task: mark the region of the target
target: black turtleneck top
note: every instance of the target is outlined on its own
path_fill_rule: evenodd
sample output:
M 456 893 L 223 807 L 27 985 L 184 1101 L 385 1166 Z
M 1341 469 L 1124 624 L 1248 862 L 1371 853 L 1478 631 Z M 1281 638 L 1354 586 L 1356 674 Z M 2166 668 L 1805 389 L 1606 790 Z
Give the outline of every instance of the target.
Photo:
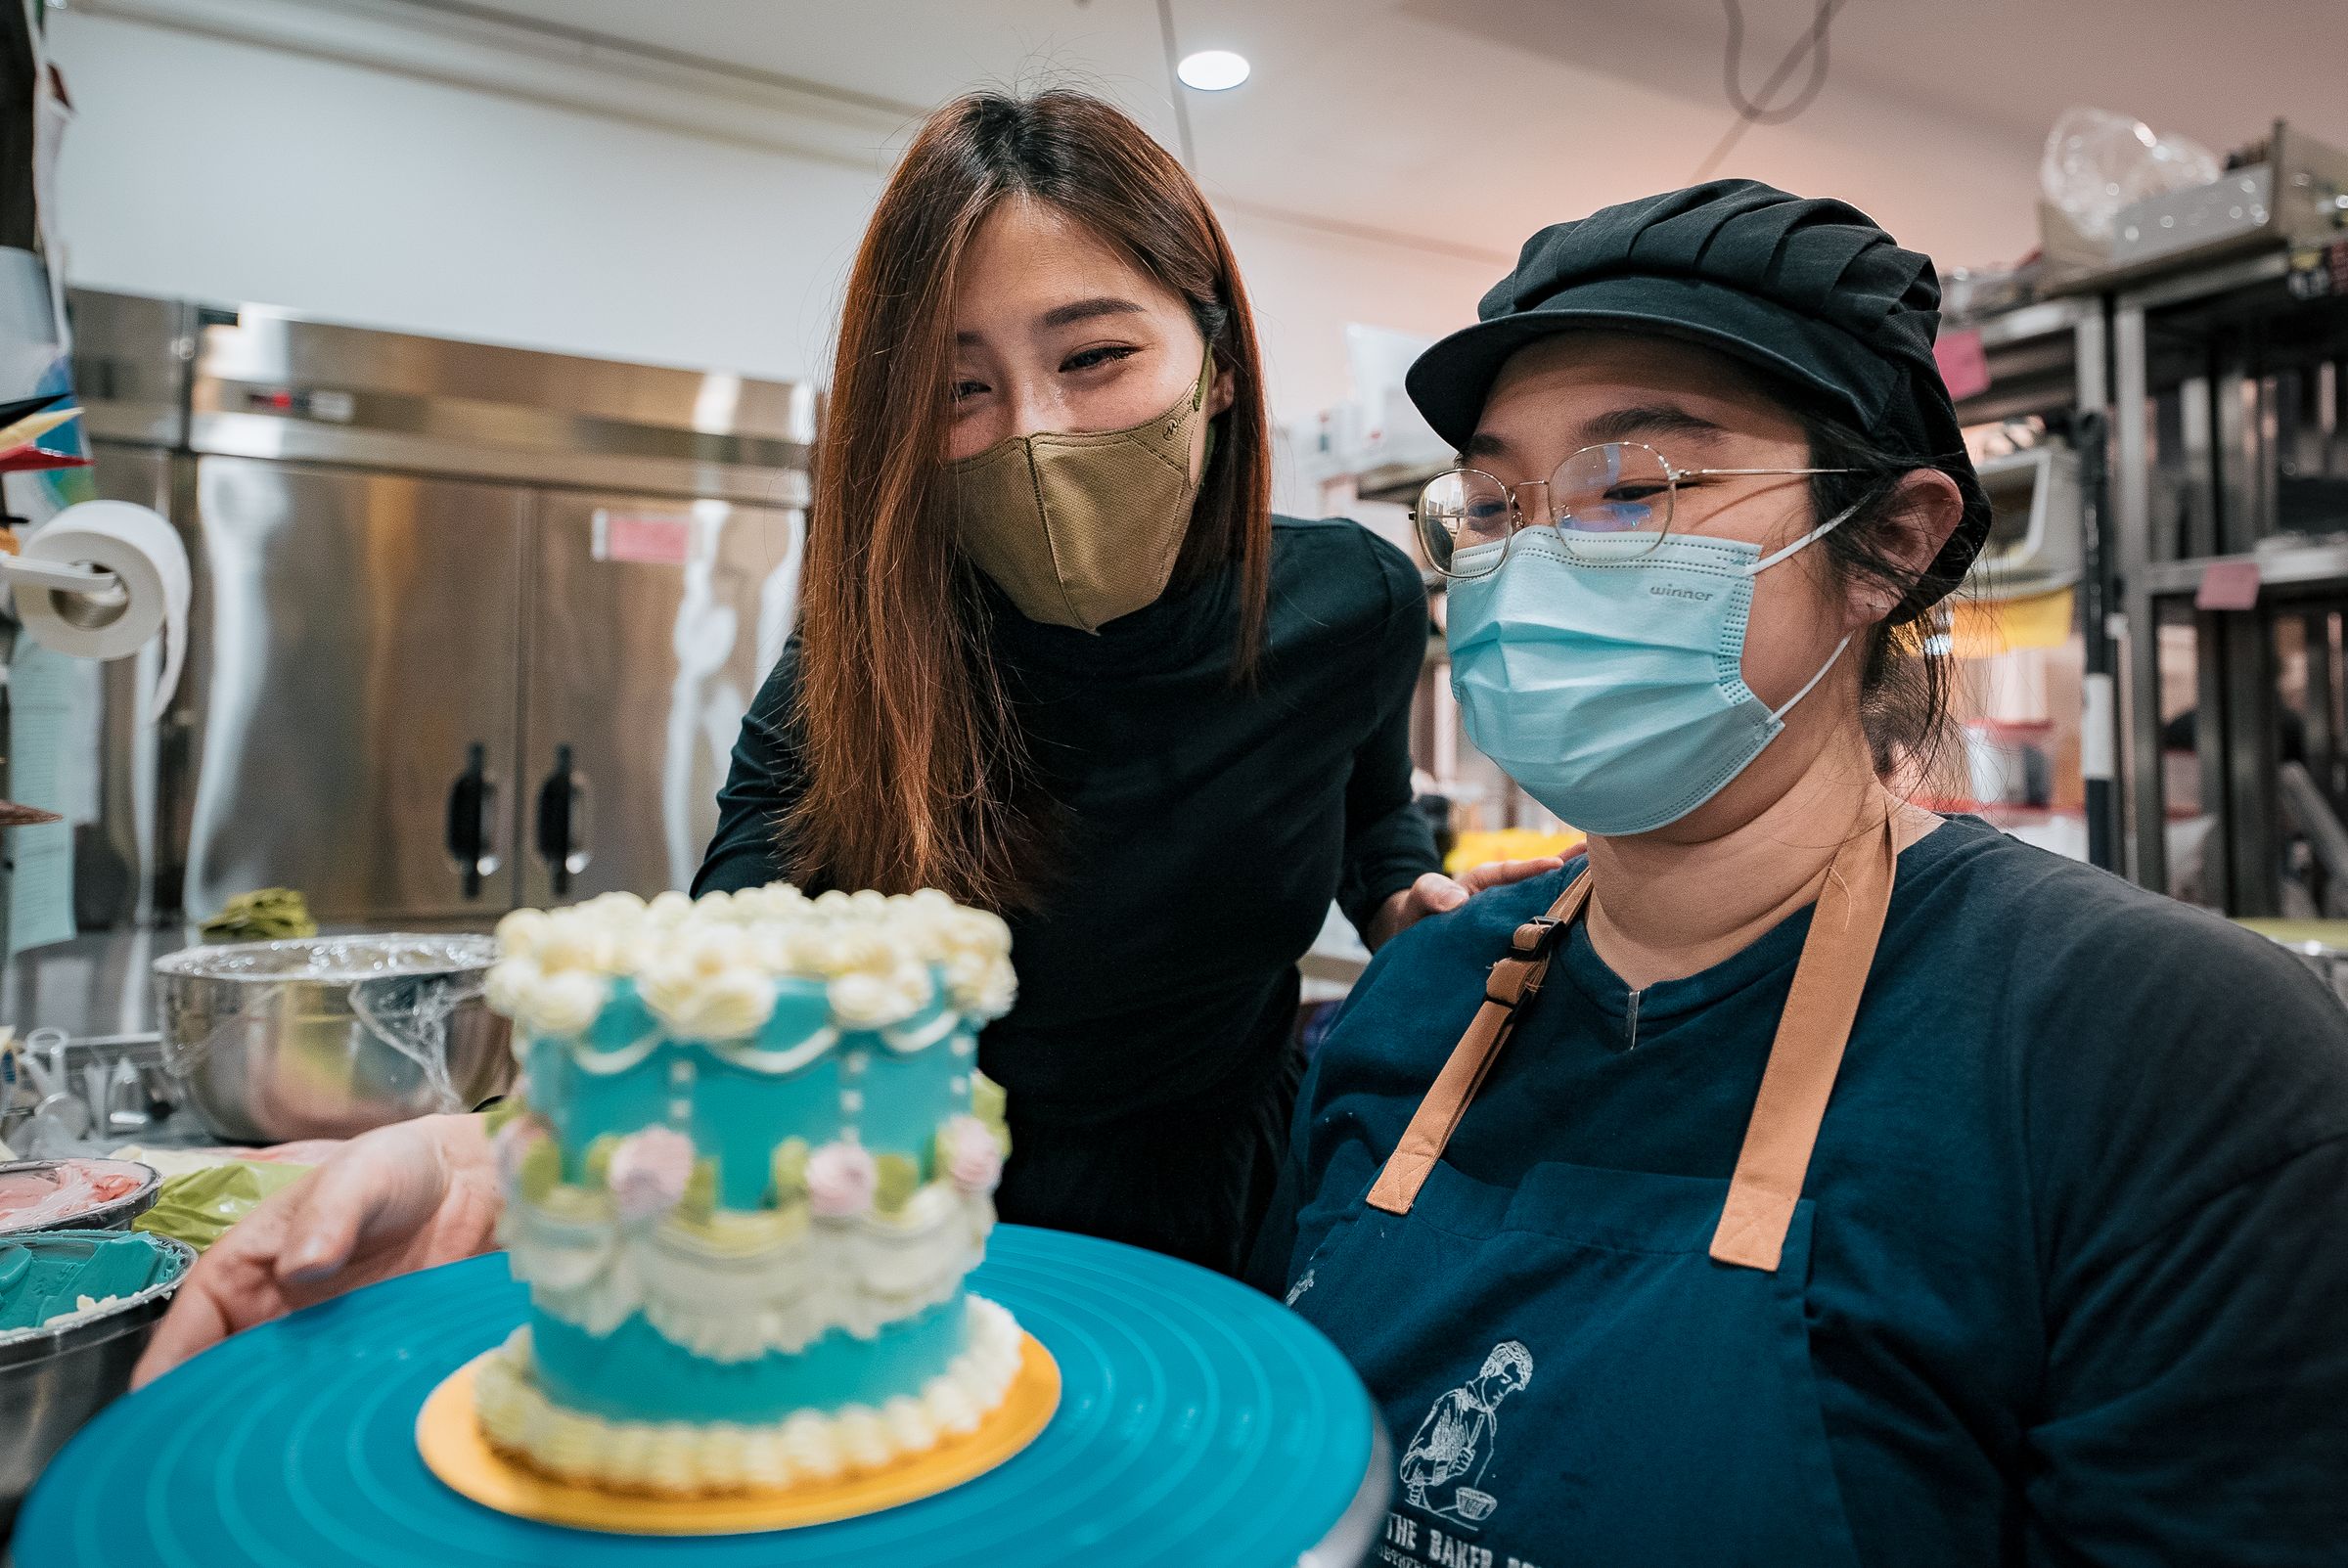
M 1332 896 L 1360 929 L 1386 899 L 1438 864 L 1429 829 L 1411 801 L 1410 701 L 1428 635 L 1419 575 L 1403 553 L 1350 521 L 1275 519 L 1264 658 L 1252 687 L 1230 679 L 1238 599 L 1229 575 L 1163 599 L 1092 634 L 1026 621 L 995 595 L 992 638 L 1042 788 L 1065 813 L 1045 907 L 1011 917 L 1019 1002 L 981 1036 L 980 1067 L 1004 1086 L 1022 1119 L 1077 1128 L 1201 1098 L 1250 1095 L 1275 1078 L 1293 1022 L 1297 961 L 1315 940 Z M 721 822 L 694 890 L 739 888 L 786 875 L 776 821 L 801 787 L 793 739 L 797 702 L 796 643 L 787 649 L 746 717 L 720 800 Z

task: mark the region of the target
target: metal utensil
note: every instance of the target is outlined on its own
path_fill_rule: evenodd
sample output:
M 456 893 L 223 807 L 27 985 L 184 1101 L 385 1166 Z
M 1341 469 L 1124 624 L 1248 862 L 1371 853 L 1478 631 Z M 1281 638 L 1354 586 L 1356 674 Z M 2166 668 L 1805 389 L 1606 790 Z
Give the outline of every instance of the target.
M 515 1074 L 508 1024 L 488 1009 L 482 991 L 496 944 L 480 936 L 389 934 L 282 941 L 189 949 L 155 963 L 165 1062 L 203 1122 L 218 1136 L 245 1142 L 340 1137 L 422 1114 L 468 1109 L 505 1088 Z
M 109 1075 L 105 1067 L 93 1060 L 82 1065 L 80 1076 L 80 1086 L 82 1098 L 88 1108 L 93 1129 L 102 1130 L 107 1126 L 107 1111 L 110 1095 Z
M 148 1237 L 170 1257 L 163 1278 L 104 1310 L 57 1327 L 0 1337 L 0 1431 L 9 1435 L 0 1445 L 0 1539 L 6 1538 L 22 1501 L 50 1459 L 98 1411 L 127 1390 L 131 1371 L 152 1331 L 196 1257 L 193 1248 L 166 1236 Z M 88 1232 L 49 1232 L 43 1240 L 69 1240 Z
M 51 1026 L 30 1031 L 21 1042 L 18 1060 L 30 1084 L 36 1099 L 45 1099 L 52 1096 L 70 1091 L 62 1066 L 63 1051 L 68 1039 L 66 1031 Z
M 117 1057 L 107 1090 L 104 1124 L 110 1135 L 137 1133 L 149 1127 L 153 1119 L 146 1092 L 139 1069 L 126 1057 Z
M 36 1103 L 26 1130 L 27 1147 L 36 1149 L 58 1142 L 76 1142 L 88 1137 L 91 1125 L 87 1103 L 77 1096 L 66 1093 L 47 1095 Z

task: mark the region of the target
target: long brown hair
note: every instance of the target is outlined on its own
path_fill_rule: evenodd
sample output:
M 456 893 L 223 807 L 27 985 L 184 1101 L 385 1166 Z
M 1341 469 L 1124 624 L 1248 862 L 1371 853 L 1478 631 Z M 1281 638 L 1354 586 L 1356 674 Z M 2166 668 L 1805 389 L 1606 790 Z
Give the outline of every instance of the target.
M 1270 440 L 1254 324 L 1226 237 L 1191 175 L 1134 122 L 1100 99 L 1058 89 L 1023 99 L 983 92 L 953 101 L 925 121 L 882 194 L 850 273 L 826 414 L 816 449 L 800 612 L 799 723 L 804 790 L 782 824 L 791 869 L 798 881 L 896 892 L 935 886 L 961 901 L 1002 911 L 1032 902 L 1048 848 L 1051 813 L 1033 797 L 1017 724 L 987 645 L 986 619 L 971 567 L 955 544 L 943 469 L 958 264 L 984 217 L 1007 195 L 1039 199 L 1089 227 L 1184 298 L 1235 386 L 1174 574 L 1177 590 L 1221 570 L 1236 571 L 1240 610 L 1233 651 L 1235 679 L 1251 674 L 1262 640 L 1270 539 Z

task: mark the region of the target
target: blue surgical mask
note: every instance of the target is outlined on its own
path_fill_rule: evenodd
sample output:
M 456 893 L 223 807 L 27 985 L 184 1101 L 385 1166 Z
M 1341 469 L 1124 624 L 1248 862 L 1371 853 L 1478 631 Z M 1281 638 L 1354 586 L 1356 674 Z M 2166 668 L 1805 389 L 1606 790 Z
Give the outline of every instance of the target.
M 1692 813 L 1737 778 L 1784 729 L 1784 716 L 1820 682 L 1850 644 L 1847 636 L 1800 692 L 1772 710 L 1742 681 L 1741 661 L 1755 577 L 1845 521 L 1848 510 L 1773 555 L 1739 541 L 1674 534 L 1657 544 L 1624 535 L 1577 535 L 1570 549 L 1553 528 L 1528 528 L 1515 534 L 1498 570 L 1450 584 L 1447 622 L 1453 687 L 1470 741 L 1565 824 L 1609 837 L 1652 830 Z M 1456 566 L 1473 570 L 1477 555 L 1502 552 L 1497 541 L 1461 552 Z

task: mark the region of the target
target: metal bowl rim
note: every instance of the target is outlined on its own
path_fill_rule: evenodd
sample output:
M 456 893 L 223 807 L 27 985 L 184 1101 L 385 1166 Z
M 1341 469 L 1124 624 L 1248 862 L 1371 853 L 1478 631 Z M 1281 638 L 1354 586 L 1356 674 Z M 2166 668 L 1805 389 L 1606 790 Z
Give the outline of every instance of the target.
M 195 944 L 152 961 L 153 973 L 169 979 L 248 985 L 297 983 L 347 985 L 378 981 L 462 975 L 488 968 L 498 960 L 496 937 L 463 932 L 366 932 L 336 937 L 324 936 L 228 944 Z M 385 971 L 356 976 L 324 976 L 295 973 L 264 974 L 208 973 L 200 964 L 226 955 L 311 949 L 320 943 L 337 942 L 443 942 L 478 951 L 479 962 Z
M 150 1232 L 69 1231 L 37 1232 L 42 1240 L 65 1238 L 117 1239 L 128 1232 L 144 1235 L 156 1245 L 180 1257 L 177 1273 L 118 1302 L 96 1317 L 45 1330 L 17 1331 L 0 1342 L 0 1374 L 29 1365 L 66 1357 L 148 1326 L 184 1283 L 198 1257 L 196 1249 L 183 1240 Z

